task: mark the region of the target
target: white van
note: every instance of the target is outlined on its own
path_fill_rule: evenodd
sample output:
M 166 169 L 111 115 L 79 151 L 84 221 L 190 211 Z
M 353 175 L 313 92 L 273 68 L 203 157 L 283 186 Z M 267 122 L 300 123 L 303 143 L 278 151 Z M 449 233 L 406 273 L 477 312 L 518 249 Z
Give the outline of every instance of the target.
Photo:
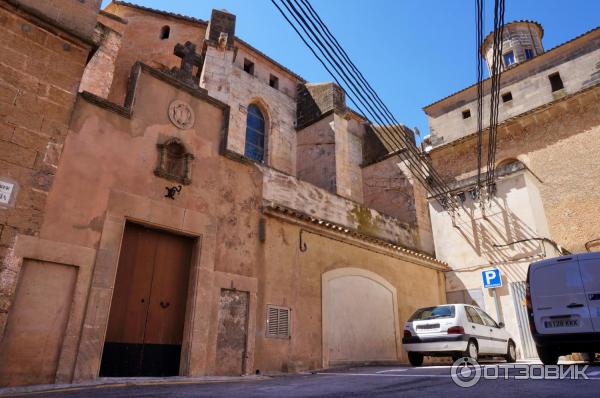
M 588 360 L 593 361 L 596 352 L 600 352 L 600 252 L 594 252 L 547 259 L 530 264 L 527 277 L 527 304 L 530 326 L 540 359 L 545 364 L 556 364 L 559 356 L 579 352 Z

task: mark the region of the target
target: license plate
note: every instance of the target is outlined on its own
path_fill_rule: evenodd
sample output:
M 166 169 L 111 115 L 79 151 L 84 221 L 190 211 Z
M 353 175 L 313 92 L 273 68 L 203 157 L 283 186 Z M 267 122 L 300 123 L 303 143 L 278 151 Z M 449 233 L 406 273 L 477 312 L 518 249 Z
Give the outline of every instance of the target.
M 578 320 L 574 319 L 558 319 L 554 320 L 544 321 L 544 324 L 546 328 L 553 328 L 572 327 L 578 327 L 579 325 Z
M 438 324 L 425 324 L 419 325 L 418 324 L 417 329 L 435 329 L 440 327 L 440 326 L 439 322 Z

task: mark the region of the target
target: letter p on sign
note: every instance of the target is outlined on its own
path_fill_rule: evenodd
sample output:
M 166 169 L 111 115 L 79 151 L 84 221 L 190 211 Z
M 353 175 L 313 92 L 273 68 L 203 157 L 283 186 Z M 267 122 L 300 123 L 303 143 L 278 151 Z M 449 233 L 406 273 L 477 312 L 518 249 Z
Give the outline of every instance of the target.
M 493 268 L 495 269 L 483 270 L 482 272 L 482 276 L 484 288 L 496 288 L 502 286 L 502 282 L 499 268 Z

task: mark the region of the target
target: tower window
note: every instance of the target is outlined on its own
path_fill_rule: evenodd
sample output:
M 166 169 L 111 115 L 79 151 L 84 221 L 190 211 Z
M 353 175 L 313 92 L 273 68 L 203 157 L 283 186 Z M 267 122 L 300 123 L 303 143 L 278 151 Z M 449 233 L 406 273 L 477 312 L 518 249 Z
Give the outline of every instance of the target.
M 563 89 L 564 87 L 562 80 L 560 76 L 559 71 L 548 76 L 549 79 L 551 84 L 552 92 L 554 92 Z
M 525 52 L 525 57 L 526 59 L 530 59 L 534 57 L 533 49 L 527 48 L 523 51 Z
M 502 95 L 502 101 L 505 103 L 511 101 L 512 101 L 513 97 L 511 92 L 507 92 L 503 94 Z
M 280 88 L 279 87 L 279 81 L 278 77 L 274 76 L 275 75 L 270 75 L 269 84 L 272 87 L 276 89 Z
M 166 25 L 161 28 L 160 37 L 161 40 L 165 40 L 169 38 L 170 34 L 170 27 L 167 25 Z
M 463 119 L 467 119 L 471 117 L 471 113 L 469 109 L 465 110 L 463 110 L 462 113 L 462 117 Z
M 247 59 L 244 59 L 243 70 L 248 73 L 252 75 L 254 75 L 254 63 Z
M 505 67 L 507 67 L 515 63 L 514 53 L 513 51 L 509 51 L 503 55 L 503 59 L 504 61 Z

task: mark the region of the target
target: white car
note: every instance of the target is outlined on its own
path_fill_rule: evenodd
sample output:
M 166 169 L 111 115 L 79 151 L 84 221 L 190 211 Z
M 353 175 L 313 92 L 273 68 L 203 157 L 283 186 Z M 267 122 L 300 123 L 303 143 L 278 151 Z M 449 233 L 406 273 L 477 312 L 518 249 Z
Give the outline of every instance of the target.
M 559 356 L 579 352 L 583 354 L 584 359 L 590 362 L 594 361 L 596 353 L 600 352 L 600 253 L 593 252 L 548 259 L 532 263 L 529 268 L 527 278 L 527 303 L 530 327 L 539 357 L 544 364 L 556 364 Z
M 418 309 L 407 322 L 404 329 L 403 345 L 408 354 L 411 365 L 418 366 L 422 364 L 424 356 L 450 356 L 455 360 L 461 357 L 467 357 L 476 359 L 480 356 L 502 356 L 509 362 L 516 362 L 516 356 L 515 343 L 506 331 L 503 323 L 496 323 L 487 313 L 475 306 L 464 304 L 449 304 Z

